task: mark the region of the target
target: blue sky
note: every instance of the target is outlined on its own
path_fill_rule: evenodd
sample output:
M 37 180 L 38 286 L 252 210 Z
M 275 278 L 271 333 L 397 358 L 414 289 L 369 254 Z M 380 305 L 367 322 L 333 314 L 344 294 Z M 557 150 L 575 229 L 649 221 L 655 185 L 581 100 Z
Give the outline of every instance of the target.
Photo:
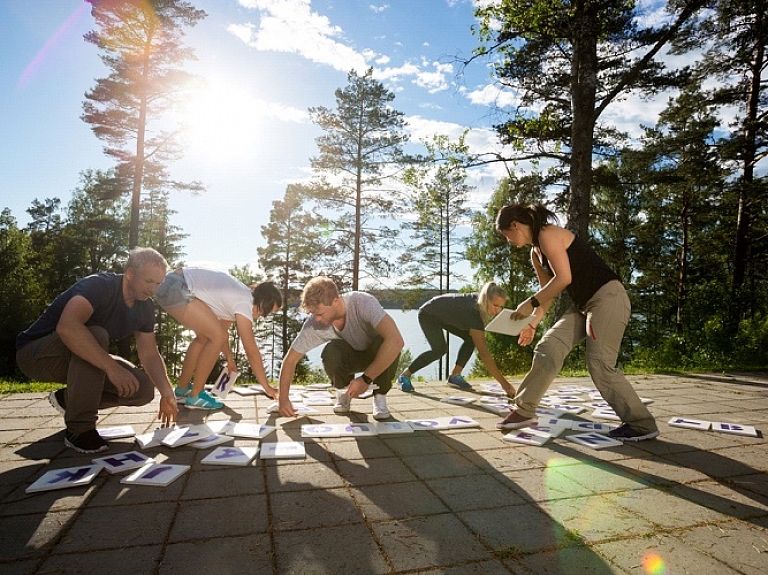
M 463 70 L 455 58 L 467 58 L 476 46 L 472 0 L 190 0 L 209 15 L 187 34 L 187 44 L 195 49 L 198 61 L 190 64 L 190 70 L 206 79 L 205 89 L 191 98 L 181 116 L 192 125 L 185 157 L 170 167 L 174 179 L 203 181 L 208 190 L 197 198 L 183 193 L 173 197 L 171 207 L 178 212 L 172 221 L 189 234 L 183 245 L 187 262 L 224 268 L 249 263 L 255 267 L 256 248 L 264 244 L 259 230 L 268 220 L 271 202 L 282 198 L 287 184 L 309 178 L 309 158 L 317 153 L 314 139 L 322 133 L 308 119 L 307 109 L 312 106 L 334 107 L 334 90 L 346 86 L 347 71 L 373 66 L 375 77 L 396 94 L 393 106 L 404 113 L 414 142 L 440 132 L 456 138 L 464 128 L 471 128 L 469 142 L 474 150 L 498 149 L 491 127 L 495 120 L 492 103 L 511 103 L 511 95 L 494 87 L 486 63 L 479 61 Z M 94 46 L 83 41 L 83 35 L 94 27 L 88 4 L 82 0 L 0 0 L 0 102 L 6 134 L 0 141 L 0 207 L 9 207 L 21 226 L 29 221 L 25 211 L 34 199 L 57 197 L 67 204 L 83 170 L 111 167 L 99 141 L 81 119 L 83 94 L 107 73 Z M 636 132 L 640 124 L 651 125 L 666 98 L 657 104 L 626 102 L 614 111 L 622 127 Z M 469 183 L 475 187 L 471 205 L 480 208 L 504 172 L 501 166 L 471 170 Z

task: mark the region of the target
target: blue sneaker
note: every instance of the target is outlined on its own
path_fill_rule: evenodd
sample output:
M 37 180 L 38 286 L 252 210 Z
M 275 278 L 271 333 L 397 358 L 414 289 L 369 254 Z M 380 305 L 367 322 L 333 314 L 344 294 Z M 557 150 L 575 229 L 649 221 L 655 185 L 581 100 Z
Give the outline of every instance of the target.
M 211 396 L 206 391 L 201 391 L 197 397 L 189 396 L 185 401 L 185 406 L 189 409 L 212 410 L 223 408 L 224 404 Z
M 191 394 L 192 389 L 192 385 L 186 387 L 182 387 L 176 386 L 174 389 L 174 393 L 177 401 L 182 403 L 186 401 L 186 400 Z
M 458 374 L 460 375 L 450 376 L 447 381 L 448 385 L 458 388 L 462 390 L 471 390 L 472 386 L 464 379 L 462 375 Z
M 397 380 L 400 387 L 403 392 L 414 392 L 415 390 L 412 384 L 410 376 L 406 375 L 400 375 Z

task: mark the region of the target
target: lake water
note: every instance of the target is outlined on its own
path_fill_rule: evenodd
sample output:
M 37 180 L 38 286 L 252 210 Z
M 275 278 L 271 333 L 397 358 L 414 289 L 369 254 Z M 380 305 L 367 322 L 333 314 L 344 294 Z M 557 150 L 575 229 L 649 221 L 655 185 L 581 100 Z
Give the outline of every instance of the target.
M 413 359 L 421 353 L 430 349 L 418 323 L 417 310 L 410 310 L 404 311 L 397 309 L 386 309 L 387 313 L 392 317 L 398 327 L 405 342 L 404 350 L 409 350 Z M 462 340 L 450 334 L 449 341 L 450 369 L 454 366 L 455 359 Z M 421 376 L 428 380 L 435 380 L 438 376 L 438 361 L 417 372 L 416 376 Z M 310 351 L 307 356 L 312 366 L 321 366 L 320 355 L 322 346 Z M 462 373 L 467 377 L 475 360 L 476 354 L 473 355 Z

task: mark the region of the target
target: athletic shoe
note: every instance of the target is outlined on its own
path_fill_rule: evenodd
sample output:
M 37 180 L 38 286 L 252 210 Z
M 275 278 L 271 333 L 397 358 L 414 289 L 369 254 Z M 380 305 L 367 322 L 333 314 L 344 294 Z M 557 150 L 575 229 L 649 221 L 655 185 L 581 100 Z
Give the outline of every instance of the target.
M 65 437 L 64 442 L 66 446 L 78 452 L 87 454 L 103 452 L 108 450 L 108 444 L 99 434 L 95 429 L 78 434 L 75 434 L 69 431 L 65 431 Z
M 61 388 L 50 393 L 48 397 L 49 402 L 51 406 L 55 409 L 64 417 L 66 410 L 66 388 Z
M 373 409 L 372 414 L 374 419 L 378 421 L 389 419 L 391 415 L 388 409 L 386 400 L 386 396 L 382 394 L 375 394 L 373 397 Z
M 659 431 L 657 430 L 646 433 L 639 432 L 626 423 L 625 423 L 615 429 L 611 430 L 608 434 L 611 438 L 626 442 L 637 442 L 654 438 L 659 436 Z
M 176 401 L 181 403 L 185 402 L 188 397 L 190 397 L 192 390 L 192 385 L 185 387 L 181 387 L 177 386 L 174 388 L 174 392 L 176 399 Z
M 472 386 L 464 379 L 462 375 L 458 374 L 460 375 L 450 376 L 447 381 L 448 385 L 458 388 L 462 390 L 471 390 Z
M 205 391 L 201 391 L 197 397 L 189 396 L 185 401 L 185 406 L 190 409 L 209 410 L 214 410 L 223 408 L 224 404 L 211 396 Z
M 512 410 L 502 421 L 496 424 L 496 428 L 504 430 L 512 430 L 524 428 L 538 423 L 538 417 L 530 418 L 519 414 L 516 410 Z
M 401 390 L 404 392 L 414 392 L 415 390 L 412 384 L 410 376 L 406 375 L 400 375 L 397 380 Z
M 351 404 L 351 398 L 346 392 L 341 390 L 336 390 L 336 403 L 333 407 L 334 413 L 339 414 L 344 414 L 349 413 Z

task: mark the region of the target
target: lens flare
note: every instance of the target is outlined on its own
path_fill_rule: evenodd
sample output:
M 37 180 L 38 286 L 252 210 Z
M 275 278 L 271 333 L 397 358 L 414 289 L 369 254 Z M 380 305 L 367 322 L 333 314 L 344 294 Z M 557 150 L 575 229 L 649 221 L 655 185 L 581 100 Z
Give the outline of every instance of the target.
M 666 575 L 668 572 L 666 565 L 662 558 L 657 553 L 649 552 L 643 557 L 642 564 L 645 573 L 649 575 Z

